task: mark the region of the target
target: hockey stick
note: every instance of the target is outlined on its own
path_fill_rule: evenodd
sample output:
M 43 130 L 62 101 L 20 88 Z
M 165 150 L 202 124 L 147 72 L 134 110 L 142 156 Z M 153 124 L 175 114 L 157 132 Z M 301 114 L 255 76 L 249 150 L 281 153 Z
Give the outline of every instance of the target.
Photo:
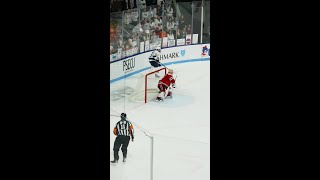
M 175 85 L 176 83 L 177 75 L 176 74 L 175 81 Z
M 163 66 L 167 69 L 170 69 L 168 68 L 163 64 L 159 61 L 158 63 Z

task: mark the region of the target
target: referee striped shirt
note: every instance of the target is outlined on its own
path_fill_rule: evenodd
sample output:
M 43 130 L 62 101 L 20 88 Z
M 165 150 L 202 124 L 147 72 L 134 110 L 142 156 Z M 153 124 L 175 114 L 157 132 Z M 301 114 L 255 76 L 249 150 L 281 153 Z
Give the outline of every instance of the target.
M 131 136 L 132 139 L 134 139 L 134 131 L 132 123 L 126 120 L 122 120 L 118 122 L 114 128 L 114 134 L 118 136 L 118 135 L 127 136 Z

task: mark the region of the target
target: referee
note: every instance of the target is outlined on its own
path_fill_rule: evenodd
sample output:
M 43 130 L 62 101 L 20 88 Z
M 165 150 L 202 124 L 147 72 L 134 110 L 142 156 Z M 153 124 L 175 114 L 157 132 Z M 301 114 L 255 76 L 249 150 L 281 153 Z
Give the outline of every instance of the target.
M 119 159 L 119 155 L 118 154 L 120 148 L 120 146 L 123 154 L 123 162 L 126 162 L 127 152 L 127 148 L 129 144 L 130 138 L 131 135 L 132 141 L 134 141 L 134 132 L 133 125 L 127 120 L 127 116 L 125 113 L 121 113 L 121 119 L 116 125 L 114 128 L 113 133 L 117 136 L 115 140 L 113 149 L 114 153 L 114 160 L 110 162 L 113 163 L 117 163 Z M 122 144 L 122 148 L 121 146 Z

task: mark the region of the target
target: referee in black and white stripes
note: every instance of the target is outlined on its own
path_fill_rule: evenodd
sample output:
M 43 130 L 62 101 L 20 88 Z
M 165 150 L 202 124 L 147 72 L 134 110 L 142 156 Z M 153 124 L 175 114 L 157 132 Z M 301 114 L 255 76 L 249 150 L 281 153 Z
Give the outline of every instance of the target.
M 123 154 L 123 162 L 126 162 L 127 152 L 127 148 L 129 144 L 130 139 L 130 135 L 133 142 L 134 140 L 134 132 L 133 125 L 127 120 L 127 116 L 125 113 L 121 113 L 121 120 L 118 122 L 117 123 L 113 131 L 116 136 L 117 136 L 115 140 L 113 149 L 114 153 L 114 160 L 110 162 L 113 163 L 117 163 L 119 159 L 119 155 L 118 154 L 120 148 L 120 146 Z M 121 146 L 122 144 L 122 148 Z

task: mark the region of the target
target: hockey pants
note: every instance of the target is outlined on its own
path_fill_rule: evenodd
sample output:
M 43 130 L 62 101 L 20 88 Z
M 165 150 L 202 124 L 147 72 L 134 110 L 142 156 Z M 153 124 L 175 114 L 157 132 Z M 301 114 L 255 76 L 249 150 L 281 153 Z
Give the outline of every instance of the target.
M 114 145 L 114 149 L 113 147 L 114 153 L 114 158 L 115 160 L 119 160 L 119 155 L 118 153 L 120 148 L 120 146 L 123 154 L 123 157 L 126 157 L 127 155 L 127 148 L 129 144 L 130 138 L 130 136 L 126 136 L 118 135 L 115 140 Z M 121 146 L 122 145 L 122 148 Z

